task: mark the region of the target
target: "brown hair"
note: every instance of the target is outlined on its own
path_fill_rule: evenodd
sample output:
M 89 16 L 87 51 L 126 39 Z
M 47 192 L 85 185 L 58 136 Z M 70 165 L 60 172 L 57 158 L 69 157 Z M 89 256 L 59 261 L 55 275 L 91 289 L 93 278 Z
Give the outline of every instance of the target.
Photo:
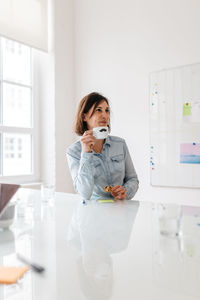
M 84 121 L 84 114 L 86 114 L 91 108 L 94 104 L 94 107 L 91 116 L 92 116 L 96 108 L 99 104 L 102 101 L 106 101 L 109 106 L 109 104 L 108 99 L 102 95 L 96 92 L 93 92 L 87 95 L 80 101 L 75 119 L 74 128 L 75 133 L 80 136 L 87 130 L 88 130 L 86 121 Z

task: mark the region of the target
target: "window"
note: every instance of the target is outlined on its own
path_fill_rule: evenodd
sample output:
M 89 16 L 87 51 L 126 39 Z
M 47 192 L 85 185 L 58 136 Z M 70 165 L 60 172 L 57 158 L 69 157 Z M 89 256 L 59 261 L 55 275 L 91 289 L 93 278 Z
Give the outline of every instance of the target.
M 10 181 L 21 182 L 27 182 L 33 180 L 35 177 L 35 154 L 34 147 L 35 139 L 34 116 L 34 100 L 33 96 L 32 67 L 32 55 L 31 48 L 13 41 L 4 38 L 0 38 L 0 151 L 0 179 L 10 179 Z

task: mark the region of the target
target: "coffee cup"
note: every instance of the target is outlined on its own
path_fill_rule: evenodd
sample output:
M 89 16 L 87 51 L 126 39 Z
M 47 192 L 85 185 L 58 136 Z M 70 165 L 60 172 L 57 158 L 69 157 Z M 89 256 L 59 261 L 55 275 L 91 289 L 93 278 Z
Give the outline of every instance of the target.
M 108 135 L 108 128 L 106 125 L 105 127 L 103 126 L 101 127 L 97 127 L 93 128 L 93 136 L 97 139 L 106 139 Z

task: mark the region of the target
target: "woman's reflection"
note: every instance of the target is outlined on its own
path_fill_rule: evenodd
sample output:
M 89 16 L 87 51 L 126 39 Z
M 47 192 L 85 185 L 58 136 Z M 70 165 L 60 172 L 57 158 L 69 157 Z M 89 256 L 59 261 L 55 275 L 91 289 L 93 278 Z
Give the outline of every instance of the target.
M 76 247 L 81 253 L 77 261 L 79 277 L 82 290 L 87 299 L 98 300 L 109 299 L 112 293 L 113 279 L 113 264 L 111 254 L 125 250 L 127 248 L 134 221 L 138 211 L 139 203 L 136 201 L 116 201 L 114 204 L 106 203 L 91 202 L 86 205 L 79 205 L 73 215 L 69 229 L 68 238 L 69 243 Z

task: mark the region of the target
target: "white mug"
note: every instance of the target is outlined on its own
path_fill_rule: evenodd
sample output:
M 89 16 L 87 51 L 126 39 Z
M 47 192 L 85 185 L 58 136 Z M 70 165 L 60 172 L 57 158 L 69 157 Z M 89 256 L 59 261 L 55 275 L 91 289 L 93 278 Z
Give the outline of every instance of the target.
M 108 128 L 106 125 L 105 127 L 103 126 L 101 127 L 97 127 L 93 128 L 93 136 L 97 139 L 103 139 L 107 138 L 108 134 Z

